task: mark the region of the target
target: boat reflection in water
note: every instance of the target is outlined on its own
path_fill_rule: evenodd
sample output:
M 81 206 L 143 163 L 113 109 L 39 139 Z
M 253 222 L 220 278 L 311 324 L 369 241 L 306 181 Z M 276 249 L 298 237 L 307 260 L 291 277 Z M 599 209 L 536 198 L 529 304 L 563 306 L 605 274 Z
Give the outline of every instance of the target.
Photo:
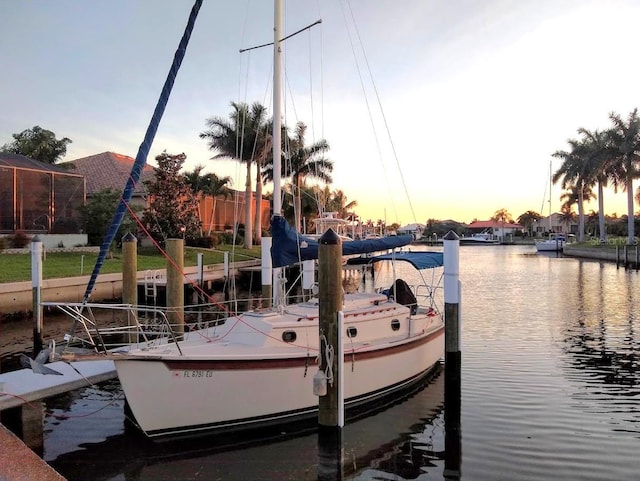
M 289 426 L 242 435 L 226 435 L 173 442 L 154 443 L 145 438 L 138 430 L 125 427 L 122 400 L 105 407 L 106 399 L 119 394 L 117 382 L 106 384 L 106 391 L 83 390 L 81 398 L 61 397 L 48 405 L 55 414 L 46 418 L 45 460 L 69 480 L 191 480 L 213 479 L 236 480 L 317 480 L 318 439 L 314 425 Z M 343 430 L 343 475 L 351 479 L 413 479 L 431 470 L 442 473 L 444 449 L 444 375 L 438 365 L 433 377 L 407 398 L 388 406 L 381 406 L 378 412 L 348 423 Z M 104 407 L 98 414 L 104 421 L 92 439 L 97 416 L 81 417 L 84 413 L 94 411 Z M 58 419 L 62 415 L 67 415 L 69 419 Z

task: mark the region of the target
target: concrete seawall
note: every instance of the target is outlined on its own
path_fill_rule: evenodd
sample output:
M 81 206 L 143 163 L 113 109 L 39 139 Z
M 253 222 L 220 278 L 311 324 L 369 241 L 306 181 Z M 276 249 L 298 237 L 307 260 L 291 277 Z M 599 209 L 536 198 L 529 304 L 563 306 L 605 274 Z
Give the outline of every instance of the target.
M 42 302 L 81 302 L 90 277 L 89 275 L 74 277 L 43 280 L 42 293 Z M 26 282 L 6 283 L 0 284 L 0 316 L 31 312 L 33 306 L 31 281 Z M 91 301 L 97 302 L 122 298 L 122 273 L 99 275 L 94 290 L 91 296 Z M 224 280 L 224 264 L 219 264 L 205 266 L 204 273 L 205 277 L 210 280 Z M 234 276 L 238 275 L 240 271 L 260 264 L 259 259 L 233 263 L 229 266 L 229 275 Z M 197 273 L 197 266 L 191 266 L 184 269 L 185 274 L 192 276 Z M 138 282 L 144 282 L 146 271 L 139 271 L 137 275 Z M 164 275 L 166 270 L 160 269 L 152 272 Z
M 606 261 L 620 264 L 625 267 L 638 265 L 640 252 L 637 246 L 627 246 L 627 249 L 623 248 L 626 246 L 620 246 L 618 252 L 613 247 L 587 247 L 581 246 L 565 245 L 563 251 L 563 255 L 574 257 Z

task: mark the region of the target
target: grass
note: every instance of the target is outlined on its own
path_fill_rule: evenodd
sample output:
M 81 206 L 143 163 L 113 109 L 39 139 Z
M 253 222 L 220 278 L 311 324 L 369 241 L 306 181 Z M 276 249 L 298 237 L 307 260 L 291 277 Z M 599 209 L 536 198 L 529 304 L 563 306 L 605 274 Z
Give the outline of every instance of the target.
M 52 252 L 46 254 L 43 264 L 43 279 L 90 275 L 95 265 L 98 254 L 78 252 Z M 184 267 L 197 265 L 197 253 L 203 253 L 204 265 L 219 264 L 224 262 L 224 252 L 229 251 L 229 262 L 260 259 L 260 247 L 255 247 L 251 250 L 225 245 L 221 245 L 214 250 L 190 248 L 185 248 Z M 0 283 L 27 281 L 31 281 L 31 254 L 0 254 Z M 143 248 L 138 250 L 137 267 L 139 271 L 151 269 L 165 269 L 168 261 L 157 250 Z M 122 254 L 120 250 L 115 250 L 110 253 L 105 260 L 100 273 L 102 274 L 122 272 Z

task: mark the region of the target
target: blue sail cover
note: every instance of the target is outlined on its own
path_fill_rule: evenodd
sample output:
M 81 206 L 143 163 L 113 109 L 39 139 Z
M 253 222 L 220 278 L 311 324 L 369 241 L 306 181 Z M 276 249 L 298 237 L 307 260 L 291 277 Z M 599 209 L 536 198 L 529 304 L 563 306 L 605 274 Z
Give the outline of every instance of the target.
M 311 238 L 299 234 L 289 225 L 284 217 L 274 216 L 271 223 L 272 244 L 271 253 L 273 267 L 282 267 L 306 260 L 318 259 L 318 242 Z M 414 238 L 410 235 L 386 237 L 378 239 L 356 240 L 342 243 L 342 255 L 353 255 L 383 251 L 410 244 Z
M 418 270 L 434 268 L 443 266 L 443 253 L 441 252 L 415 251 L 417 252 L 400 252 L 375 256 L 370 259 L 370 262 L 374 262 L 386 260 L 393 261 L 405 261 L 410 263 Z

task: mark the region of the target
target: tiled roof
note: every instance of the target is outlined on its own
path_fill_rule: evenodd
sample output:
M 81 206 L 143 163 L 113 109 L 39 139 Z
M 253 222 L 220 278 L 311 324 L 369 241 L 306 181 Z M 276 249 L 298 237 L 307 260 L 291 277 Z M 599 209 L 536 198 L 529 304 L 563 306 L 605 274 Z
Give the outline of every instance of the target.
M 123 191 L 135 160 L 131 157 L 111 152 L 104 152 L 99 154 L 73 160 L 68 163 L 75 166 L 74 172 L 84 175 L 86 179 L 86 184 L 87 196 L 105 189 L 110 188 L 116 191 Z M 142 182 L 153 181 L 155 177 L 155 172 L 153 167 L 146 163 L 141 174 L 140 179 L 133 192 L 134 195 L 141 195 L 146 193 L 146 188 Z
M 472 229 L 483 229 L 492 228 L 501 229 L 502 227 L 507 228 L 516 229 L 520 229 L 524 227 L 518 224 L 508 223 L 504 223 L 491 220 L 486 221 L 476 221 L 471 223 L 467 225 L 467 228 Z
M 77 176 L 78 175 L 82 175 L 75 171 L 40 161 L 18 154 L 0 152 L 0 166 L 13 167 L 22 169 L 35 170 L 49 172 L 64 173 Z

